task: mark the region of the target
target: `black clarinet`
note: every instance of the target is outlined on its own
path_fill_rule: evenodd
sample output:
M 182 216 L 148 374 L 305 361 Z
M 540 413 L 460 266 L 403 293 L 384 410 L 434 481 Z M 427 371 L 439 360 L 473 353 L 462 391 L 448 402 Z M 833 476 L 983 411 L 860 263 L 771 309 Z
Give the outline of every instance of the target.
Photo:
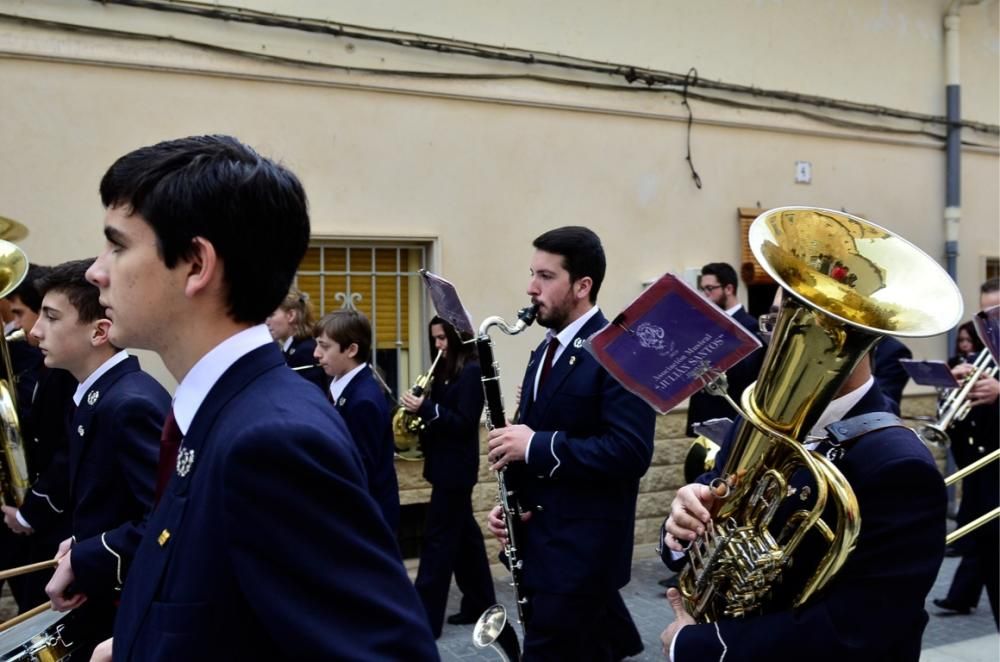
M 520 310 L 517 315 L 518 321 L 512 326 L 497 316 L 487 318 L 481 325 L 475 342 L 482 374 L 482 381 L 485 397 L 486 427 L 490 430 L 506 426 L 506 421 L 501 390 L 499 367 L 494 357 L 492 341 L 488 334 L 491 327 L 496 326 L 509 335 L 517 335 L 534 322 L 538 308 L 537 304 Z M 517 546 L 518 530 L 521 523 L 521 508 L 514 491 L 508 488 L 505 478 L 506 467 L 495 473 L 498 484 L 498 502 L 502 509 L 507 528 L 507 540 L 504 549 L 512 579 L 512 585 L 518 612 L 518 622 L 524 624 L 528 609 L 527 598 L 521 594 L 521 582 L 523 563 Z M 502 605 L 495 605 L 486 610 L 477 623 L 473 635 L 474 643 L 480 647 L 490 646 L 507 623 L 506 611 Z

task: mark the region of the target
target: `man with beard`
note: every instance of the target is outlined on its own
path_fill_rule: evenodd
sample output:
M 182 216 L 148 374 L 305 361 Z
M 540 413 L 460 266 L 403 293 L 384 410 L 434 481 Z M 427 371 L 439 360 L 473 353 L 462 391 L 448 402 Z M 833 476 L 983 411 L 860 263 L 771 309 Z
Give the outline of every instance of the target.
M 605 272 L 605 255 L 597 234 L 585 227 L 562 227 L 537 237 L 527 293 L 538 307 L 538 323 L 549 329 L 546 339 L 531 355 L 522 386 L 519 423 L 494 430 L 489 435 L 489 459 L 492 471 L 507 468 L 508 487 L 514 489 L 526 514 L 518 526 L 518 544 L 524 564 L 521 591 L 529 600 L 525 623 L 524 660 L 567 659 L 614 660 L 640 653 L 643 644 L 617 590 L 629 582 L 638 481 L 651 464 L 655 416 L 650 407 L 625 389 L 583 348 L 583 341 L 608 323 L 595 303 Z M 489 513 L 488 529 L 503 542 L 508 532 L 499 506 Z
M 758 331 L 758 321 L 744 309 L 737 296 L 738 281 L 736 272 L 731 265 L 722 262 L 706 264 L 702 269 L 698 279 L 698 288 L 706 297 L 749 331 L 756 335 Z M 735 419 L 736 413 L 724 398 L 710 394 L 704 391 L 699 391 L 691 396 L 688 409 L 686 434 L 691 437 L 696 436 L 692 429 L 694 424 L 717 418 Z M 765 352 L 764 348 L 759 348 L 727 371 L 728 393 L 735 402 L 739 403 L 742 393 L 758 376 Z

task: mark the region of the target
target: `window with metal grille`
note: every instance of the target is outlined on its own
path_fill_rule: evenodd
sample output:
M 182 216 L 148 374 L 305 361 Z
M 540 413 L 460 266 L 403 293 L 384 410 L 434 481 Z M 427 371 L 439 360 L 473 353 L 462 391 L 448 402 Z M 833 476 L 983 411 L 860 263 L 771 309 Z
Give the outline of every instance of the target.
M 297 273 L 295 286 L 308 294 L 318 319 L 328 312 L 344 308 L 354 308 L 368 316 L 373 328 L 373 356 L 368 360 L 378 368 L 395 397 L 420 373 L 425 344 L 425 295 L 419 272 L 427 263 L 428 244 L 366 244 L 359 242 L 332 242 L 310 245 Z

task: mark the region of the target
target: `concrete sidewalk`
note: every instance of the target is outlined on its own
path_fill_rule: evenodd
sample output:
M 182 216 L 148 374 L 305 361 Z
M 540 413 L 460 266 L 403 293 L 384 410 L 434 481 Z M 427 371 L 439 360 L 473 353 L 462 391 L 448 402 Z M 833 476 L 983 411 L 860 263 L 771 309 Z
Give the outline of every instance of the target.
M 924 634 L 921 662 L 997 662 L 1000 658 L 1000 643 L 984 591 L 979 606 L 972 614 L 961 616 L 943 614 L 931 604 L 930 599 L 945 596 L 959 558 L 946 558 L 927 601 L 927 608 L 930 619 Z M 622 591 L 622 595 L 643 638 L 646 651 L 630 660 L 637 662 L 663 661 L 659 635 L 672 618 L 671 610 L 657 581 L 670 574 L 659 560 L 651 559 L 636 560 L 633 564 L 632 580 Z M 465 660 L 481 660 L 494 662 L 500 658 L 493 651 L 476 649 L 471 642 L 472 626 L 452 626 L 446 624 L 437 645 L 444 661 Z M 512 592 L 505 579 L 495 582 L 498 598 L 512 614 Z M 449 600 L 448 615 L 458 610 L 460 595 L 453 584 Z

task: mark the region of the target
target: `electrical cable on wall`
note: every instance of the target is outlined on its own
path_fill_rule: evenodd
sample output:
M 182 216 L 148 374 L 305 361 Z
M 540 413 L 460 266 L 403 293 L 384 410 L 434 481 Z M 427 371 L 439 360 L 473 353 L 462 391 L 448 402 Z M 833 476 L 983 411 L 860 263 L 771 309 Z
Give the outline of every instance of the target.
M 698 77 L 697 70 L 692 67 L 685 78 L 685 82 L 683 92 L 682 103 L 688 111 L 688 117 L 686 134 L 687 142 L 687 152 L 685 160 L 687 161 L 695 184 L 698 189 L 702 189 L 702 181 L 694 166 L 691 154 L 691 137 L 693 118 L 693 113 L 688 101 L 688 90 L 689 82 L 697 84 Z
M 559 85 L 619 92 L 679 94 L 688 114 L 688 160 L 697 185 L 701 182 L 690 160 L 690 130 L 693 118 L 688 101 L 694 99 L 719 106 L 778 114 L 791 114 L 841 128 L 901 135 L 920 135 L 944 142 L 947 118 L 873 105 L 706 80 L 695 76 L 654 71 L 554 54 L 537 53 L 452 40 L 440 40 L 419 35 L 337 24 L 326 21 L 258 12 L 246 9 L 178 0 L 167 3 L 150 0 L 94 0 L 105 5 L 118 5 L 197 16 L 204 18 L 331 35 L 337 37 L 376 41 L 401 47 L 428 50 L 451 55 L 469 56 L 527 65 L 541 65 L 622 78 L 626 84 L 605 83 L 529 73 L 456 73 L 358 67 L 251 51 L 171 36 L 160 36 L 0 13 L 0 17 L 28 24 L 68 31 L 130 39 L 175 43 L 204 50 L 285 65 L 383 76 L 445 80 L 526 80 Z M 943 127 L 941 133 L 926 127 L 912 128 L 893 127 L 842 118 L 804 109 L 800 105 L 811 105 L 820 108 L 906 120 Z M 791 106 L 748 102 L 695 91 L 691 88 L 738 94 L 795 104 Z M 971 121 L 961 121 L 961 127 L 991 135 L 1000 135 L 1000 126 Z M 965 145 L 988 147 L 993 146 L 963 139 Z

